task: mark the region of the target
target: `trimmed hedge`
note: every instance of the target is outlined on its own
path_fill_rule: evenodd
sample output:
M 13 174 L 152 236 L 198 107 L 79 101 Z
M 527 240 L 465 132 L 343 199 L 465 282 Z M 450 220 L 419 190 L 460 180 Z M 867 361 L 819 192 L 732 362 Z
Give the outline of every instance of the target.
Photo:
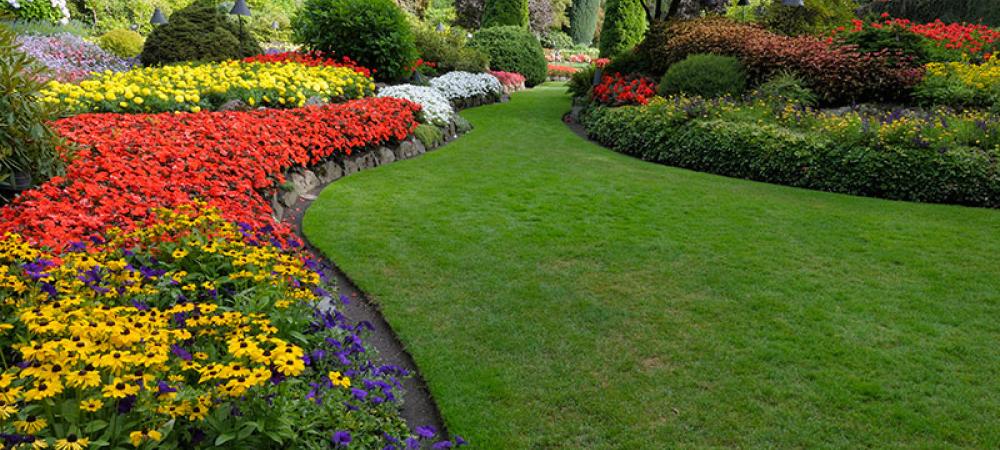
M 103 49 L 121 58 L 132 58 L 137 56 L 142 52 L 144 44 L 144 38 L 138 33 L 134 31 L 126 29 L 117 29 L 107 32 L 98 39 L 98 45 Z
M 983 142 L 982 146 L 954 145 L 948 148 L 936 148 L 928 143 L 905 139 L 888 139 L 882 142 L 878 135 L 860 134 L 862 138 L 852 139 L 827 133 L 793 128 L 776 121 L 759 120 L 750 113 L 708 114 L 710 104 L 699 100 L 686 102 L 678 99 L 678 104 L 666 101 L 653 102 L 648 106 L 612 108 L 597 107 L 584 113 L 582 121 L 593 139 L 617 151 L 664 164 L 727 176 L 826 191 L 891 199 L 1000 208 L 1000 169 L 997 143 Z
M 632 49 L 641 42 L 647 29 L 646 13 L 641 0 L 607 0 L 605 11 L 605 16 L 599 43 L 601 57 L 611 57 Z
M 519 73 L 525 77 L 527 86 L 533 86 L 544 82 L 547 77 L 547 64 L 542 47 L 536 37 L 525 29 L 517 26 L 505 26 L 484 29 L 476 33 L 470 43 L 470 47 L 480 50 L 489 56 L 491 70 L 495 70 Z
M 682 93 L 710 98 L 728 95 L 737 96 L 742 94 L 746 89 L 747 83 L 745 70 L 737 58 L 708 54 L 695 54 L 672 66 L 663 77 L 658 89 L 658 93 L 665 96 Z
M 486 0 L 481 27 L 486 28 L 498 26 L 515 26 L 524 28 L 528 28 L 529 16 L 529 8 L 527 0 Z
M 264 52 L 252 35 L 245 30 L 241 39 L 238 25 L 212 0 L 199 0 L 187 7 L 177 11 L 170 16 L 167 24 L 155 28 L 146 40 L 140 58 L 143 65 L 149 66 L 191 61 L 208 62 L 243 58 Z
M 409 76 L 411 67 L 418 57 L 413 33 L 403 10 L 392 0 L 307 0 L 293 22 L 296 41 L 311 49 L 339 56 L 348 56 L 363 66 L 375 70 L 375 78 L 380 81 L 397 81 Z

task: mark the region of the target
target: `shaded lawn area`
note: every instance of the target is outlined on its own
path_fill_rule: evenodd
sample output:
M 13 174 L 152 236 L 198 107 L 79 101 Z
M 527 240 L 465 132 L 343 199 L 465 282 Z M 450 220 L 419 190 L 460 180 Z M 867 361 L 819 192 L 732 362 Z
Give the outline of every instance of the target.
M 382 305 L 385 315 L 415 357 L 451 429 L 481 448 L 650 448 L 721 446 L 764 447 L 887 447 L 942 446 L 993 447 L 1000 445 L 1000 250 L 1000 211 L 896 202 L 831 194 L 719 177 L 642 162 L 593 145 L 573 134 L 559 120 L 570 105 L 562 87 L 544 87 L 516 95 L 512 102 L 462 112 L 477 128 L 470 134 L 431 154 L 353 175 L 328 187 L 304 218 L 307 236 Z

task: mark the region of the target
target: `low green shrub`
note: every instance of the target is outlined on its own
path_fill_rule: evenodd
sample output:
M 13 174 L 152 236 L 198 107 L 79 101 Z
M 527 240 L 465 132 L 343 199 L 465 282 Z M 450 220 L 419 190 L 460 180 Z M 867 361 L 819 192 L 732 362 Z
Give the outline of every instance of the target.
M 437 147 L 444 142 L 444 135 L 440 129 L 436 126 L 428 124 L 421 124 L 414 130 L 413 134 L 425 147 L 429 149 Z
M 14 1 L 6 0 L 0 3 L 0 13 L 10 16 L 20 20 L 37 21 L 45 21 L 51 23 L 58 23 L 70 20 L 69 11 L 66 7 L 64 2 L 58 2 L 50 0 L 20 0 Z
M 583 98 L 588 96 L 593 85 L 593 81 L 597 67 L 591 65 L 576 72 L 571 75 L 570 79 L 567 83 L 568 92 L 575 98 Z
M 754 92 L 754 97 L 762 100 L 776 107 L 782 107 L 787 104 L 811 107 L 816 106 L 818 102 L 818 97 L 806 85 L 805 80 L 793 72 L 783 71 L 778 74 L 759 86 Z
M 470 47 L 477 49 L 488 55 L 491 69 L 495 70 L 520 73 L 526 78 L 526 85 L 532 86 L 545 82 L 547 75 L 547 63 L 541 45 L 535 36 L 525 29 L 514 26 L 504 26 L 484 29 L 477 32 L 470 43 Z
M 746 90 L 747 79 L 745 70 L 737 58 L 708 54 L 695 54 L 678 63 L 671 66 L 663 77 L 659 86 L 658 93 L 665 96 L 681 93 L 709 98 L 719 97 L 727 95 L 735 96 L 740 95 Z
M 138 56 L 143 51 L 144 39 L 138 32 L 125 29 L 117 29 L 107 32 L 98 39 L 98 45 L 103 49 L 121 58 L 130 58 Z
M 468 47 L 465 35 L 460 32 L 438 32 L 426 26 L 421 26 L 414 29 L 415 44 L 419 55 L 424 61 L 436 63 L 436 73 L 443 73 L 453 71 L 460 71 L 477 73 L 486 71 L 489 66 L 489 57 L 479 50 Z
M 17 50 L 15 35 L 4 27 L 0 25 L 0 181 L 9 180 L 14 171 L 30 174 L 35 184 L 57 174 L 63 169 L 57 149 L 63 141 L 48 125 L 61 114 L 53 105 L 39 100 L 43 84 L 39 81 L 42 69 L 32 58 Z
M 930 61 L 929 47 L 935 46 L 931 41 L 901 26 L 885 26 L 881 27 L 866 27 L 858 32 L 843 34 L 841 38 L 837 40 L 839 44 L 856 46 L 859 51 L 869 53 L 884 51 L 896 52 L 909 58 L 916 64 L 924 64 Z
M 581 118 L 592 138 L 620 152 L 669 165 L 734 177 L 827 191 L 892 199 L 1000 208 L 1000 126 L 985 113 L 908 112 L 896 111 L 873 115 L 854 113 L 835 115 L 797 108 L 776 112 L 765 104 L 748 105 L 724 101 L 677 97 L 672 100 L 656 100 L 645 106 L 589 109 Z
M 553 30 L 542 34 L 540 38 L 540 42 L 543 48 L 552 49 L 565 49 L 575 47 L 572 39 L 566 32 Z
M 376 79 L 383 81 L 397 81 L 409 76 L 412 65 L 418 58 L 413 32 L 404 12 L 393 0 L 307 0 L 293 22 L 296 41 L 310 49 L 350 57 L 363 66 L 374 69 Z
M 167 24 L 155 28 L 146 40 L 140 58 L 143 65 L 151 66 L 191 61 L 207 62 L 237 59 L 262 53 L 262 49 L 255 39 L 246 30 L 241 34 L 235 21 L 212 0 L 198 0 L 189 6 L 171 14 Z
M 91 35 L 93 30 L 86 24 L 75 20 L 71 20 L 65 24 L 57 24 L 44 20 L 7 20 L 0 16 L 0 24 L 7 27 L 10 31 L 17 35 L 53 36 L 59 34 L 67 33 L 82 37 L 87 37 Z

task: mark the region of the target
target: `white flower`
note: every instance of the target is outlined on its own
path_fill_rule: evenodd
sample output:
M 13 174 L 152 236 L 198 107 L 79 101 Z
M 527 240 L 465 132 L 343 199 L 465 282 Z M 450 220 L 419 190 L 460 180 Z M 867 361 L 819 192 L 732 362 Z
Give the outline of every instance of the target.
M 12 7 L 15 9 L 19 9 L 20 7 L 20 5 L 17 0 L 7 0 L 11 7 Z
M 406 84 L 386 87 L 379 91 L 378 97 L 391 97 L 409 100 L 422 106 L 423 117 L 425 122 L 441 126 L 446 125 L 449 123 L 453 114 L 453 109 L 448 99 L 443 96 L 438 90 L 429 87 Z
M 502 94 L 503 88 L 499 80 L 490 74 L 461 72 L 450 72 L 444 75 L 430 80 L 431 86 L 441 92 L 444 96 L 450 100 L 470 98 L 482 96 L 498 96 Z

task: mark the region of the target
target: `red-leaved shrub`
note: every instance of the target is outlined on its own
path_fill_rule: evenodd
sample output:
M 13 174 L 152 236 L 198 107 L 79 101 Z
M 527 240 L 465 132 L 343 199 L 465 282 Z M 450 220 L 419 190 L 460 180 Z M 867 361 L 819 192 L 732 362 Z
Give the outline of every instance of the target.
M 898 98 L 905 95 L 922 79 L 923 69 L 915 64 L 910 64 L 905 56 L 885 52 L 863 53 L 850 46 L 838 46 L 818 37 L 806 36 L 790 37 L 776 34 L 762 28 L 719 18 L 702 19 L 658 24 L 651 29 L 646 39 L 636 50 L 637 56 L 645 60 L 650 73 L 656 75 L 664 74 L 669 66 L 692 54 L 710 53 L 737 57 L 743 62 L 752 81 L 759 82 L 782 70 L 797 72 L 827 104 Z

